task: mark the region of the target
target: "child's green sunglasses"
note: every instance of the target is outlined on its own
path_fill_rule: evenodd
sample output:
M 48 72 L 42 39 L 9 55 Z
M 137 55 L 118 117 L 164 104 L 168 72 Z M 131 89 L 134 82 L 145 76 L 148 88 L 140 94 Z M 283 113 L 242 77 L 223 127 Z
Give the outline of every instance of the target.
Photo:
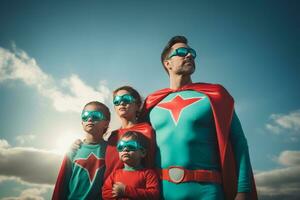
M 93 122 L 98 121 L 106 120 L 105 115 L 104 116 L 103 112 L 94 110 L 91 111 L 87 110 L 83 110 L 82 115 L 81 113 L 81 118 L 83 122 L 87 122 L 91 117 L 91 119 Z
M 121 96 L 115 96 L 113 100 L 113 104 L 116 106 L 119 106 L 121 103 L 122 102 L 125 104 L 130 104 L 134 102 L 135 102 L 135 100 L 133 96 L 129 94 L 125 94 Z

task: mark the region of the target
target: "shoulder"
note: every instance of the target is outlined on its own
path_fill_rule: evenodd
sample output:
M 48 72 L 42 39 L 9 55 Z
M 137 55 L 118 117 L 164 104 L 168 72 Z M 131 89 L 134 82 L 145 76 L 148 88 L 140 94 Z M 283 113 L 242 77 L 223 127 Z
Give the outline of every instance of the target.
M 164 88 L 159 90 L 158 90 L 151 93 L 147 96 L 147 97 L 162 93 L 168 92 L 170 89 L 171 88 Z
M 146 103 L 150 100 L 151 102 L 153 98 L 154 99 L 159 98 L 159 97 L 168 93 L 173 90 L 169 89 L 171 88 L 163 88 L 165 89 L 161 89 L 151 93 L 146 97 L 145 101 Z
M 196 90 L 199 90 L 204 91 L 213 95 L 213 94 L 217 95 L 221 95 L 223 97 L 227 97 L 232 98 L 230 94 L 226 88 L 223 85 L 214 83 L 205 83 L 199 82 L 201 83 L 194 83 L 190 86 L 188 87 L 191 87 Z
M 201 87 L 213 89 L 218 90 L 226 90 L 224 86 L 220 84 L 216 83 L 211 83 L 197 82 L 198 83 L 194 83 L 192 84 L 200 87 Z
M 115 130 L 113 130 L 107 137 L 107 144 L 110 145 L 116 145 L 114 144 L 118 141 L 119 135 L 119 129 Z
M 145 122 L 141 122 L 143 123 L 139 123 L 133 126 L 132 129 L 137 129 L 148 130 L 152 130 L 152 127 L 149 123 Z
M 145 122 L 141 123 L 139 123 L 130 128 L 130 130 L 139 132 L 143 134 L 145 136 L 149 138 L 152 138 L 154 134 L 154 131 L 152 127 L 149 123 Z

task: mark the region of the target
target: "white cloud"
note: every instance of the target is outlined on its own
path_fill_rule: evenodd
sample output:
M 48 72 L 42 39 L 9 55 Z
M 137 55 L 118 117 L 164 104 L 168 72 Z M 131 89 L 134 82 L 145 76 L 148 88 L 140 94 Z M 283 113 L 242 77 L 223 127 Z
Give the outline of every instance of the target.
M 295 110 L 297 111 L 293 111 L 287 114 L 272 114 L 270 117 L 271 122 L 266 124 L 266 129 L 267 129 L 273 133 L 278 134 L 285 132 L 293 133 L 295 134 L 299 134 L 300 132 L 300 110 Z
M 32 134 L 27 134 L 29 135 L 20 135 L 16 137 L 16 140 L 22 145 L 29 142 L 33 141 L 36 137 L 36 136 Z
M 279 169 L 269 170 L 271 171 L 260 172 L 255 175 L 256 184 L 260 199 L 299 199 L 300 195 L 300 151 L 284 151 L 278 156 L 278 161 L 283 165 L 288 167 Z
M 7 197 L 0 199 L 3 200 L 43 200 L 45 199 L 41 196 L 44 194 L 51 188 L 48 187 L 39 187 L 35 188 L 31 188 L 23 190 L 19 196 L 17 197 Z
M 104 102 L 108 100 L 110 95 L 110 91 L 107 87 L 105 81 L 100 81 L 97 90 L 89 86 L 80 79 L 78 75 L 74 74 L 70 75 L 71 76 L 60 81 L 57 81 L 47 74 L 40 68 L 35 59 L 30 57 L 23 51 L 14 47 L 12 52 L 6 49 L 0 47 L 0 83 L 4 81 L 11 80 L 18 80 L 24 82 L 28 86 L 35 88 L 40 94 L 50 99 L 55 109 L 59 111 L 71 111 L 80 112 L 84 104 L 90 101 L 95 101 L 95 100 Z
M 300 151 L 285 151 L 281 152 L 281 153 L 278 158 L 278 162 L 283 165 L 286 166 L 300 166 Z
M 5 148 L 11 147 L 10 146 L 6 140 L 4 140 L 0 139 L 0 149 Z
M 32 148 L 18 147 L 10 147 L 6 140 L 0 140 L 0 143 L 7 144 L 0 146 L 0 181 L 10 179 L 13 177 L 16 181 L 29 183 L 32 184 L 54 184 L 57 176 L 60 165 L 62 160 L 62 156 L 49 151 Z
M 19 178 L 11 176 L 7 177 L 9 176 L 4 176 L 0 175 L 0 183 L 7 181 L 13 181 L 20 182 L 21 180 Z

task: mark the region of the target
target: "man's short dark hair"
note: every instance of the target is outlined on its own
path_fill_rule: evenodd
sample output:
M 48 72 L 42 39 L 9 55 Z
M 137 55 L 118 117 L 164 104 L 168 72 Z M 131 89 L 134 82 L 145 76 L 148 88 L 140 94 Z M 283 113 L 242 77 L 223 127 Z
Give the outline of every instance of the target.
M 167 44 L 164 48 L 161 54 L 161 61 L 164 67 L 164 62 L 166 59 L 166 58 L 170 53 L 172 46 L 177 43 L 183 43 L 187 45 L 188 43 L 188 41 L 186 37 L 184 36 L 175 36 L 173 37 L 169 40 Z M 165 70 L 167 71 L 166 68 Z

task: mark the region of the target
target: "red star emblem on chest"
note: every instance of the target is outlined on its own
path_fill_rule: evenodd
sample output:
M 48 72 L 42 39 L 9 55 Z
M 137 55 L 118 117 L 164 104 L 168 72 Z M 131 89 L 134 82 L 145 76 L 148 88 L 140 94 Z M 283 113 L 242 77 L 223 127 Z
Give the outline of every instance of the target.
M 90 182 L 92 182 L 93 181 L 96 174 L 99 169 L 104 166 L 105 163 L 103 158 L 97 158 L 92 152 L 88 157 L 88 158 L 83 159 L 83 158 L 75 160 L 74 162 L 86 171 L 88 174 Z
M 169 111 L 176 125 L 177 125 L 180 115 L 183 110 L 184 109 L 192 104 L 197 102 L 204 98 L 202 97 L 198 97 L 183 99 L 180 95 L 176 95 L 171 101 L 167 102 L 159 103 L 157 106 L 161 108 L 165 109 Z

